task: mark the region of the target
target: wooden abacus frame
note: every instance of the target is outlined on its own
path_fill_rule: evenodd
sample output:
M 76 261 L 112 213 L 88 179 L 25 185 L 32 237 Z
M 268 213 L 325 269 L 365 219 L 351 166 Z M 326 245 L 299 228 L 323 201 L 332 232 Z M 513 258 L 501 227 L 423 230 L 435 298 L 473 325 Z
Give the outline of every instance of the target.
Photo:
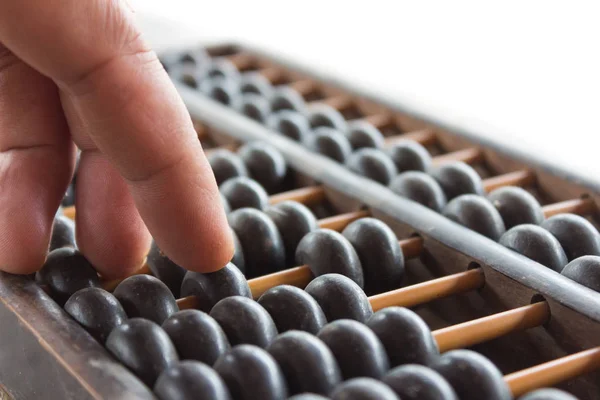
M 544 298 L 547 302 L 552 319 L 543 326 L 512 334 L 472 348 L 490 357 L 505 374 L 600 345 L 600 294 L 562 276 L 420 205 L 397 196 L 380 184 L 353 174 L 342 166 L 314 153 L 182 85 L 177 86 L 191 113 L 220 145 L 229 145 L 259 140 L 268 142 L 280 150 L 291 167 L 297 171 L 303 183 L 323 185 L 326 199 L 341 213 L 365 209 L 373 216 L 386 222 L 402 238 L 418 235 L 424 240 L 420 258 L 408 261 L 419 266 L 408 268 L 407 285 L 480 267 L 485 276 L 485 286 L 479 290 L 434 301 L 415 309 L 428 323 L 432 330 L 529 304 Z M 36 394 L 59 398 L 154 398 L 148 389 L 111 356 L 77 324 L 34 282 L 25 278 L 0 273 L 0 316 L 8 343 L 2 343 L 0 366 L 11 365 L 10 370 L 2 371 L 1 394 L 3 384 L 15 398 Z M 433 132 L 446 151 L 456 151 L 475 146 L 480 149 L 490 169 L 499 174 L 528 169 L 535 175 L 538 188 L 555 201 L 587 197 L 597 204 L 600 185 L 582 180 L 576 176 L 540 162 L 531 162 L 530 155 L 520 155 L 495 143 L 487 142 L 470 133 L 454 131 L 432 120 L 414 116 L 385 101 L 350 90 L 348 85 L 310 71 L 303 71 L 290 63 L 244 46 L 243 50 L 260 57 L 273 74 L 282 68 L 292 71 L 308 85 L 311 79 L 327 82 L 328 93 L 338 93 L 340 101 L 349 96 L 363 108 L 391 116 L 404 132 Z M 560 385 L 582 398 L 600 399 L 600 373 L 591 373 Z M 235 49 L 229 45 L 215 47 L 213 51 Z

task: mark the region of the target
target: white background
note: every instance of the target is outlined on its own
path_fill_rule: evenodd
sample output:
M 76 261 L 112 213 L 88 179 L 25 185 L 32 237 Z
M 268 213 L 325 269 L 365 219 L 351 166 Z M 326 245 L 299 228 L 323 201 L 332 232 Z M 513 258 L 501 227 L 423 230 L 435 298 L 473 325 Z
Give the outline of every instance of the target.
M 560 165 L 577 170 L 593 179 L 600 178 L 597 143 L 600 132 L 600 3 L 575 1 L 551 2 L 516 1 L 512 2 L 460 1 L 434 2 L 370 1 L 273 1 L 129 0 L 139 13 L 142 24 L 152 42 L 158 47 L 170 40 L 180 43 L 207 38 L 240 39 L 310 66 L 329 71 L 371 89 L 378 90 L 418 109 L 441 116 L 448 122 L 465 126 L 484 135 L 495 137 L 532 153 L 549 155 Z M 156 22 L 173 22 L 172 36 L 167 37 Z

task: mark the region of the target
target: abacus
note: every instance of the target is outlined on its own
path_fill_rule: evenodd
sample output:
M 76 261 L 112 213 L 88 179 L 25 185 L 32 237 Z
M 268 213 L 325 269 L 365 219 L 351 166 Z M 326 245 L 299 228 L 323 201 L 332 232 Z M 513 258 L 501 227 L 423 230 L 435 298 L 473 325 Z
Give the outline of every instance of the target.
M 579 178 L 463 132 L 453 132 L 438 123 L 412 115 L 385 101 L 359 93 L 347 85 L 246 46 L 218 45 L 205 48 L 178 49 L 162 55 L 163 64 L 186 102 L 218 182 L 237 245 L 232 262 L 214 274 L 186 272 L 153 246 L 143 266 L 132 276 L 119 280 L 105 281 L 76 249 L 73 232 L 72 191 L 66 195 L 61 213 L 57 214 L 48 261 L 34 278 L 0 274 L 0 317 L 5 332 L 1 364 L 15 367 L 1 373 L 0 392 L 15 399 L 43 396 L 54 398 L 265 399 L 600 399 L 600 294 L 600 235 L 597 230 L 597 186 Z

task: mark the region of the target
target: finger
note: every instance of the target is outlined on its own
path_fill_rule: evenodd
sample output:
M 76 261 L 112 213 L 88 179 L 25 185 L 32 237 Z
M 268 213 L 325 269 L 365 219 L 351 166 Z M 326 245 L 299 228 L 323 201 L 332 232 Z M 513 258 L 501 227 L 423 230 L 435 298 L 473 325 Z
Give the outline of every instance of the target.
M 155 54 L 148 49 L 133 22 L 132 13 L 120 1 L 98 0 L 81 1 L 75 0 L 50 1 L 44 0 L 0 1 L 0 36 L 13 51 L 37 69 L 54 79 L 73 105 L 74 112 L 85 124 L 86 130 L 96 145 L 126 181 L 139 212 L 161 249 L 176 262 L 188 269 L 209 271 L 221 268 L 233 256 L 233 243 L 214 177 L 197 139 L 189 114 Z M 27 26 L 27 35 L 22 29 Z
M 68 128 L 61 109 L 57 89 L 53 82 L 27 66 L 0 44 L 0 269 L 11 273 L 26 274 L 35 272 L 43 265 L 48 249 L 53 219 L 68 185 L 74 168 L 74 147 L 70 140 Z

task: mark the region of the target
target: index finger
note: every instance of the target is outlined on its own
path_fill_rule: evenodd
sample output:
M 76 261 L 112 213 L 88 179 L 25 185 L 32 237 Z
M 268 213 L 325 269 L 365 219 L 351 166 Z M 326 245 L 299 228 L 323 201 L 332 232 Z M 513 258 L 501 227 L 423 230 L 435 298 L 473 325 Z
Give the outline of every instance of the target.
M 53 79 L 69 100 L 69 104 L 93 142 L 126 181 L 140 215 L 161 249 L 174 261 L 187 269 L 206 271 L 218 270 L 229 261 L 233 254 L 233 243 L 214 177 L 200 145 L 187 110 L 155 54 L 146 44 L 135 24 L 132 11 L 122 0 L 20 0 L 0 0 L 0 39 L 20 58 L 43 74 Z

